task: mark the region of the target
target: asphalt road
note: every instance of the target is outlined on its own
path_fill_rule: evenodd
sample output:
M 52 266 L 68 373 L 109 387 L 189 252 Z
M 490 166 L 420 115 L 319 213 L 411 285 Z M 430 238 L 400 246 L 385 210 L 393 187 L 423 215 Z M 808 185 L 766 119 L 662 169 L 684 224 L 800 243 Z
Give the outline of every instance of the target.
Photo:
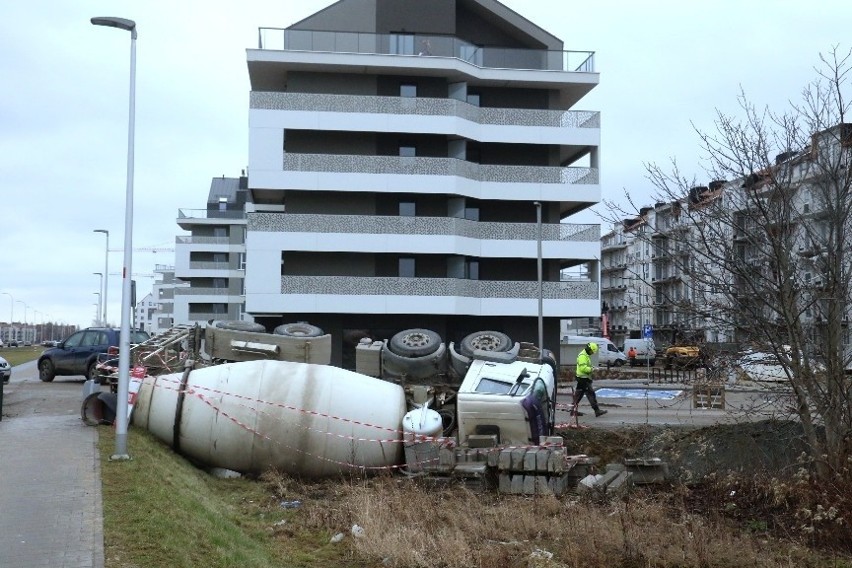
M 4 386 L 4 391 L 2 413 L 3 419 L 34 414 L 42 414 L 52 416 L 57 416 L 74 414 L 79 415 L 81 409 L 83 386 L 85 380 L 84 376 L 66 377 L 57 377 L 52 383 L 45 383 L 39 380 L 35 361 L 13 366 L 10 382 Z

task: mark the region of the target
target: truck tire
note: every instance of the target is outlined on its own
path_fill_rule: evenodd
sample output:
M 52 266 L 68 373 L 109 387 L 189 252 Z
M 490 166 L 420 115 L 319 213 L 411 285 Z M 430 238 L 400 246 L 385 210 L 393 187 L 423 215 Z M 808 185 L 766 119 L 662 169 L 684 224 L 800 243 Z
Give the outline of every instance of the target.
M 436 332 L 426 329 L 414 328 L 399 332 L 392 337 L 389 343 L 389 350 L 396 355 L 403 357 L 421 357 L 433 354 L 438 350 L 441 344 L 441 338 Z
M 226 321 L 218 321 L 215 323 L 215 327 L 223 329 L 239 331 L 254 332 L 266 333 L 266 329 L 263 325 L 258 323 L 239 320 L 230 320 Z
M 276 327 L 273 332 L 273 334 L 291 337 L 318 337 L 324 335 L 323 329 L 305 322 L 297 322 L 295 323 L 284 324 Z
M 474 350 L 478 350 L 500 352 L 504 352 L 508 351 L 512 348 L 513 344 L 509 336 L 501 332 L 495 331 L 480 331 L 468 335 L 462 339 L 459 345 L 459 353 L 467 357 L 472 357 Z

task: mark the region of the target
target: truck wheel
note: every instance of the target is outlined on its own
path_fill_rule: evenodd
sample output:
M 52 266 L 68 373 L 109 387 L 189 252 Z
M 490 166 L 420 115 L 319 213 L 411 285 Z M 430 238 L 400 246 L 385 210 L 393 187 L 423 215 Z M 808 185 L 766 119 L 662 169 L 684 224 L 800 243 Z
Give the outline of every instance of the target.
M 322 328 L 303 322 L 294 323 L 284 324 L 279 326 L 274 329 L 274 334 L 292 337 L 318 337 L 324 335 Z
M 239 320 L 233 320 L 229 321 L 218 321 L 215 323 L 215 327 L 223 329 L 239 331 L 254 332 L 266 333 L 266 329 L 263 325 L 258 323 Z
M 441 338 L 436 332 L 426 329 L 415 328 L 402 331 L 394 335 L 389 342 L 389 349 L 396 355 L 404 357 L 421 357 L 435 353 L 439 349 L 441 342 Z
M 512 342 L 508 335 L 497 331 L 480 331 L 468 335 L 460 341 L 459 349 L 460 353 L 467 357 L 472 357 L 474 350 L 478 350 L 498 352 L 505 352 L 510 350 L 512 346 Z
M 41 381 L 46 382 L 52 382 L 55 377 L 55 369 L 52 361 L 48 359 L 45 359 L 39 363 L 39 377 Z

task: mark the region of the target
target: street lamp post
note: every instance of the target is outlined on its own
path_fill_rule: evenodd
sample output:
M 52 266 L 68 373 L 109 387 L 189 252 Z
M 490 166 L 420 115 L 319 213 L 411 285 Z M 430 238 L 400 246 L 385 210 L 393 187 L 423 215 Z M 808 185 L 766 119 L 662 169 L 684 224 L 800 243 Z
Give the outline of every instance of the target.
M 103 299 L 104 278 L 104 274 L 100 272 L 95 272 L 92 274 L 100 276 L 98 298 L 99 296 L 99 307 L 97 316 L 95 319 L 97 325 L 106 325 L 104 321 L 101 319 L 103 311 L 102 305 Z
M 94 292 L 93 294 L 97 295 L 98 297 L 97 311 L 95 317 L 95 325 L 100 325 L 99 323 L 99 319 L 101 312 L 101 292 Z
M 28 307 L 26 303 L 22 301 L 16 301 L 16 303 L 20 303 L 24 305 L 24 309 L 23 328 L 23 332 L 22 336 L 21 341 L 26 342 L 26 338 L 27 332 L 26 334 L 27 320 L 26 313 L 27 307 Z
M 10 328 L 14 320 L 13 317 L 13 308 L 15 301 L 13 297 L 10 293 L 3 292 L 2 294 L 6 295 L 10 297 Z
M 14 300 L 13 296 L 9 293 L 3 292 L 2 294 L 10 296 L 10 316 L 8 334 L 7 340 L 10 341 L 12 340 L 13 328 L 13 323 L 14 319 L 13 316 L 14 312 L 13 310 L 14 304 Z
M 106 238 L 105 255 L 105 261 L 102 285 L 102 316 L 101 318 L 103 326 L 108 326 L 107 312 L 108 290 L 108 276 L 109 254 L 109 230 L 97 229 L 92 231 L 95 232 L 104 234 Z
M 115 452 L 110 458 L 114 460 L 130 460 L 127 449 L 129 375 L 130 351 L 130 313 L 132 266 L 133 185 L 134 167 L 135 92 L 136 58 L 136 42 L 137 36 L 136 23 L 132 20 L 113 17 L 95 17 L 90 20 L 93 25 L 119 28 L 129 31 L 131 35 L 128 138 L 125 222 L 122 281 L 121 322 L 119 342 L 119 370 L 117 398 Z

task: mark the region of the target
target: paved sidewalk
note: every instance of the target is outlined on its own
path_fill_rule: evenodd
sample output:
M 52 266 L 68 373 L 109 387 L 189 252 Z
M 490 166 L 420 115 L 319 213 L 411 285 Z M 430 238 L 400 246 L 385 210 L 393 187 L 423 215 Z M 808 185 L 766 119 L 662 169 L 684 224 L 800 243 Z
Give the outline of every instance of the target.
M 9 568 L 49 567 L 54 568 L 102 568 L 104 564 L 103 541 L 103 521 L 99 456 L 96 445 L 99 429 L 84 425 L 78 414 L 25 413 L 9 417 L 4 410 L 3 419 L 0 423 L 0 567 Z M 25 385 L 6 385 L 6 405 L 14 401 L 12 391 Z

